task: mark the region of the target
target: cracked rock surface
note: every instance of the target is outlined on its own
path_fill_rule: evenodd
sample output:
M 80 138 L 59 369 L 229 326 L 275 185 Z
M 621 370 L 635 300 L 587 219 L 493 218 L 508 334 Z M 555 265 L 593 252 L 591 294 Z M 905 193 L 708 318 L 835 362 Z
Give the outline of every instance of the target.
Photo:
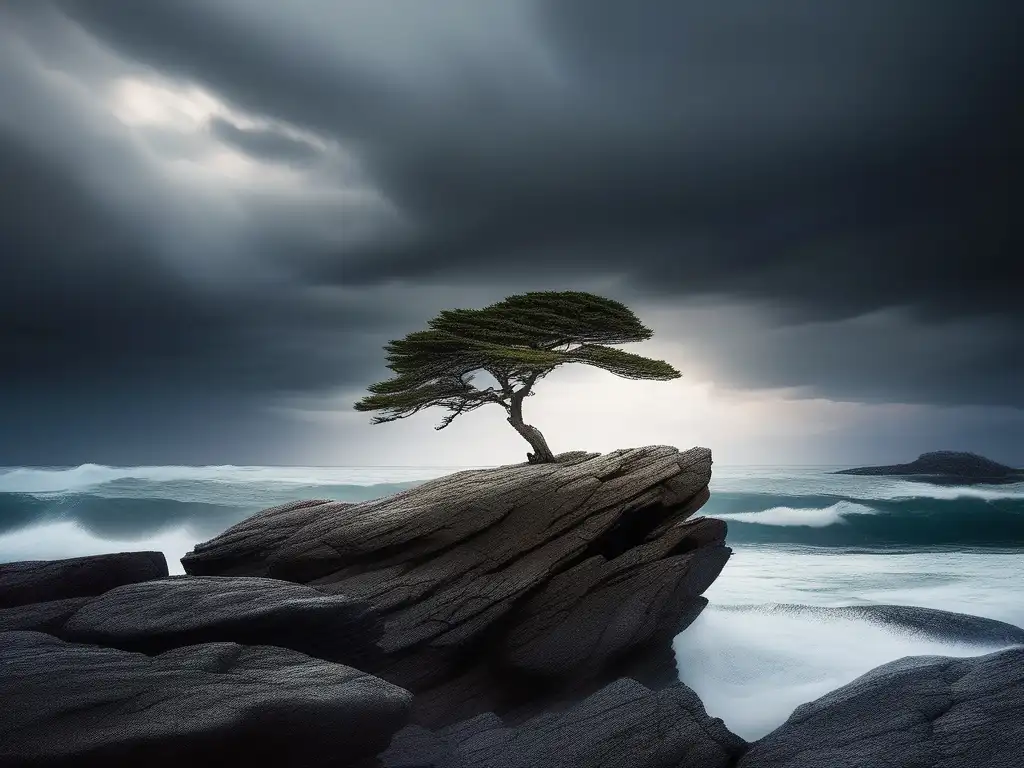
M 738 763 L 738 768 L 1020 768 L 1024 763 L 1024 646 L 972 658 L 908 657 L 876 668 L 847 685 L 797 708 L 784 725 L 756 742 Z
M 408 692 L 350 667 L 320 660 L 283 648 L 219 643 L 188 646 L 153 656 L 67 642 L 46 634 L 34 632 L 6 632 L 0 638 L 0 766 L 64 766 L 82 768 L 134 765 L 150 768 L 238 764 L 242 755 L 259 755 L 259 764 L 297 766 L 347 766 L 378 753 L 406 720 L 411 697 Z
M 174 577 L 118 587 L 86 602 L 53 633 L 67 640 L 154 654 L 185 645 L 224 641 L 255 645 L 272 645 L 290 648 L 326 660 L 357 664 L 371 654 L 380 631 L 379 622 L 368 604 L 342 596 L 326 595 L 310 587 L 264 578 L 228 577 Z
M 386 768 L 563 768 L 569 766 L 584 768 L 640 766 L 644 768 L 678 768 L 682 767 L 728 768 L 746 746 L 744 741 L 727 730 L 719 718 L 709 718 L 696 694 L 680 682 L 654 692 L 633 680 L 623 679 L 611 684 L 566 711 L 542 715 L 510 728 L 492 713 L 436 731 L 410 725 L 398 733 L 379 761 Z
M 371 671 L 418 694 L 413 718 L 425 725 L 445 725 L 482 712 L 515 710 L 523 717 L 539 712 L 551 697 L 583 697 L 620 676 L 635 674 L 649 684 L 667 684 L 676 679 L 670 641 L 706 604 L 700 595 L 719 574 L 729 556 L 724 522 L 691 518 L 707 499 L 712 464 L 710 450 L 653 446 L 598 455 L 573 454 L 554 464 L 518 465 L 455 473 L 387 498 L 352 505 L 314 500 L 274 508 L 249 518 L 187 554 L 182 561 L 189 575 L 231 574 L 269 577 L 303 583 L 325 592 L 368 602 L 382 615 L 384 626 L 378 645 L 387 658 Z
M 166 560 L 162 552 L 142 551 L 90 556 L 58 560 L 0 563 L 0 610 L 35 603 L 99 595 L 117 586 L 151 580 L 169 575 Z

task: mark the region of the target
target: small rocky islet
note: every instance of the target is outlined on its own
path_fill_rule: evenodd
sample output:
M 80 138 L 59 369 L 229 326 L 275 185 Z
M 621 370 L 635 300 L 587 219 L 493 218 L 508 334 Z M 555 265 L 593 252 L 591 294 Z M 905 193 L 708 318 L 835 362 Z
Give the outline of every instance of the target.
M 901 464 L 862 467 L 840 470 L 833 474 L 873 476 L 896 476 L 941 485 L 964 484 L 1007 484 L 1024 482 L 1024 469 L 1015 469 L 974 453 L 957 451 L 943 450 L 924 453 L 912 462 Z
M 147 551 L 0 566 L 0 766 L 163 766 L 233 764 L 240 754 L 260 755 L 260 764 L 365 768 L 555 768 L 613 766 L 636 768 L 796 768 L 912 766 L 1019 768 L 1024 759 L 1024 646 L 972 658 L 914 657 L 887 664 L 793 712 L 785 725 L 749 744 L 706 713 L 697 695 L 680 681 L 671 642 L 708 604 L 702 596 L 729 559 L 725 522 L 696 515 L 709 497 L 711 451 L 655 446 L 603 454 L 565 453 L 555 464 L 526 464 L 457 473 L 386 498 L 355 504 L 313 499 L 264 510 L 195 548 L 182 560 L 187 576 L 170 576 L 162 554 Z

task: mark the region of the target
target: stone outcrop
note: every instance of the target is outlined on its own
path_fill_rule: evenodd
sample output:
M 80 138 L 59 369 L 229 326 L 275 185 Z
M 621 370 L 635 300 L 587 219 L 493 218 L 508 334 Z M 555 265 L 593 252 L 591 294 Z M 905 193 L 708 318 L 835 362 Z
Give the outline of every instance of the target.
M 670 641 L 705 605 L 700 595 L 712 582 L 728 559 L 724 522 L 691 518 L 707 499 L 712 460 L 708 450 L 656 446 L 595 456 L 577 453 L 554 464 L 522 465 L 456 473 L 387 498 L 357 504 L 311 501 L 278 507 L 254 516 L 191 551 L 182 561 L 190 575 L 239 574 L 289 580 L 369 603 L 383 616 L 384 628 L 378 644 L 387 660 L 368 670 L 417 694 L 413 718 L 423 725 L 444 726 L 487 711 L 527 718 L 555 700 L 578 700 L 618 677 L 634 674 L 648 684 L 663 685 L 677 679 Z
M 47 561 L 28 561 L 0 564 L 0 609 L 36 603 L 99 595 L 115 587 L 168 576 L 168 569 L 164 555 L 160 552 L 147 551 L 111 554 Z
M 650 447 L 598 455 L 576 452 L 548 465 L 528 464 L 456 473 L 384 499 L 354 505 L 313 499 L 264 510 L 197 548 L 182 560 L 189 575 L 169 577 L 161 554 L 136 553 L 44 563 L 11 564 L 0 568 L 0 593 L 9 597 L 0 609 L 0 696 L 19 703 L 0 712 L 0 765 L 131 765 L 233 764 L 240 751 L 274 764 L 369 767 L 407 721 L 419 725 L 395 741 L 387 759 L 403 760 L 403 744 L 427 740 L 449 765 L 500 766 L 511 750 L 532 765 L 585 765 L 600 759 L 643 759 L 643 765 L 728 765 L 744 744 L 706 714 L 692 691 L 679 684 L 671 641 L 707 604 L 701 596 L 728 560 L 724 522 L 694 516 L 709 496 L 710 451 Z
M 972 658 L 908 657 L 877 668 L 813 702 L 799 706 L 783 725 L 754 744 L 738 763 L 738 768 L 955 768 L 1020 768 L 1024 753 L 1024 646 Z
M 36 631 L 56 634 L 74 613 L 93 598 L 87 597 L 79 597 L 28 604 L 4 609 L 0 609 L 0 632 L 13 631 Z
M 6 632 L 0 638 L 0 766 L 107 768 L 130 765 L 151 768 L 179 768 L 190 765 L 236 765 L 242 756 L 259 756 L 259 765 L 316 766 L 349 766 L 380 752 L 406 720 L 411 697 L 406 691 L 353 668 L 316 659 L 282 648 L 221 643 L 188 646 L 152 656 L 87 645 L 73 644 L 37 632 Z
M 1024 471 L 1007 466 L 973 453 L 949 451 L 937 451 L 922 454 L 915 461 L 904 464 L 863 467 L 841 470 L 833 474 L 881 476 L 909 476 L 938 483 L 982 483 L 1001 484 L 1019 482 L 1024 482 Z
M 410 725 L 398 733 L 380 760 L 384 768 L 564 768 L 571 766 L 641 766 L 645 768 L 729 768 L 746 748 L 746 743 L 726 729 L 720 718 L 709 718 L 696 694 L 680 682 L 655 692 L 630 679 L 617 680 L 566 711 L 541 715 L 512 728 L 492 713 L 436 731 Z
M 233 642 L 245 645 L 271 645 L 290 648 L 322 659 L 360 666 L 370 664 L 377 658 L 375 643 L 381 632 L 380 622 L 368 604 L 342 596 L 327 595 L 310 587 L 264 578 L 214 577 L 173 577 L 118 587 L 84 603 L 53 633 L 67 640 L 153 654 L 188 645 L 213 642 Z

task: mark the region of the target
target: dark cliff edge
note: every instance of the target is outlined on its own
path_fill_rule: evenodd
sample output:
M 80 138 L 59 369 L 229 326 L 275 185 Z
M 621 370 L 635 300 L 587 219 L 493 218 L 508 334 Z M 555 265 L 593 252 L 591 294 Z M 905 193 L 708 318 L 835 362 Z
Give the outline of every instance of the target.
M 913 462 L 895 465 L 873 466 L 840 470 L 832 474 L 879 476 L 907 476 L 917 480 L 939 484 L 1004 484 L 1024 482 L 1024 469 L 1016 469 L 999 463 L 973 453 L 950 451 L 936 451 L 922 454 Z

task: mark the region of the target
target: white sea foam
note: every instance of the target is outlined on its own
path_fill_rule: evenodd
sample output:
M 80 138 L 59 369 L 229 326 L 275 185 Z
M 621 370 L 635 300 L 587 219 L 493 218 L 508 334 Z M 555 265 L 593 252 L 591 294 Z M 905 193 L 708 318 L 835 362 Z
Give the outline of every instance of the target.
M 848 683 L 877 666 L 906 656 L 933 655 L 968 657 L 985 654 L 1006 646 L 977 646 L 931 640 L 868 621 L 801 614 L 717 610 L 711 605 L 674 642 L 681 679 L 699 695 L 709 714 L 721 718 L 732 731 L 749 740 L 760 738 L 783 723 L 797 706 Z
M 990 486 L 938 485 L 891 476 L 865 476 L 832 474 L 820 468 L 780 467 L 774 468 L 716 467 L 711 484 L 712 492 L 743 493 L 800 496 L 831 496 L 866 502 L 886 500 L 921 499 L 953 500 L 971 498 L 993 501 L 1004 499 L 1024 499 L 1024 483 Z
M 184 574 L 180 561 L 182 556 L 193 548 L 197 540 L 196 535 L 184 527 L 169 530 L 143 538 L 127 540 L 115 540 L 96 536 L 73 522 L 61 522 L 30 527 L 0 535 L 0 562 L 58 559 L 130 551 L 160 551 L 165 554 L 170 574 Z
M 792 526 L 825 527 L 832 525 L 845 523 L 845 517 L 849 515 L 871 515 L 878 514 L 877 510 L 867 506 L 847 501 L 841 501 L 830 506 L 821 508 L 795 508 L 783 506 L 773 507 L 759 512 L 727 513 L 717 514 L 724 520 L 775 526 Z
M 1006 552 L 927 552 L 872 554 L 758 545 L 754 546 L 736 546 L 723 571 L 704 594 L 714 606 L 745 606 L 768 603 L 834 606 L 857 604 L 887 604 L 908 605 L 976 615 L 1024 627 L 1024 602 L 1021 598 L 1021 575 L 1024 571 L 1024 551 Z
M 20 467 L 0 469 L 0 492 L 19 493 L 52 493 L 80 491 L 123 480 L 136 480 L 152 482 L 198 481 L 231 484 L 366 485 L 393 482 L 409 482 L 429 479 L 458 471 L 452 468 L 320 467 L 273 467 L 225 465 L 221 466 L 156 466 L 116 467 L 93 464 L 84 464 L 77 467 L 62 469 L 51 469 Z
M 1024 499 L 1024 489 L 1020 488 L 1018 483 L 1008 486 L 985 487 L 969 486 L 945 486 L 906 481 L 895 481 L 890 485 L 881 489 L 886 495 L 876 497 L 880 499 L 906 499 L 919 498 L 945 500 L 953 500 L 965 498 L 973 498 L 991 501 L 1003 499 Z

